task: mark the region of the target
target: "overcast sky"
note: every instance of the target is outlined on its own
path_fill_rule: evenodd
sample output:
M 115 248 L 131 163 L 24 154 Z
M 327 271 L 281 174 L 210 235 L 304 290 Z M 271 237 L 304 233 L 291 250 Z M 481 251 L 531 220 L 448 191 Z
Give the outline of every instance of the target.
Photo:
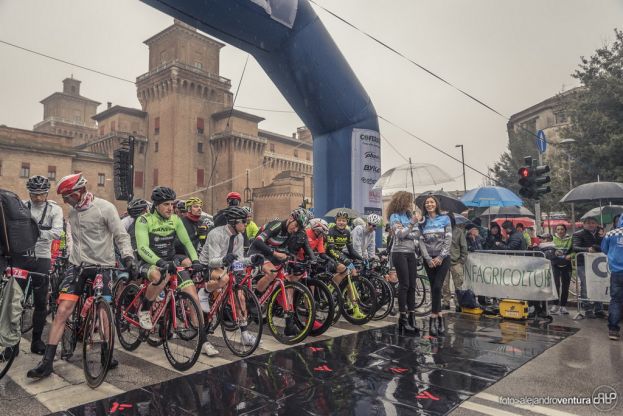
M 613 40 L 613 28 L 623 26 L 623 3 L 619 0 L 432 0 L 428 1 L 316 0 L 320 4 L 346 19 L 508 116 L 579 84 L 570 75 L 577 67 L 581 55 L 590 56 L 596 49 Z M 507 146 L 506 120 L 481 106 L 319 9 L 315 9 L 366 89 L 380 115 L 460 158 L 456 144 L 464 144 L 466 162 L 483 171 L 494 163 Z M 12 43 L 123 78 L 133 80 L 148 69 L 148 48 L 142 42 L 171 24 L 172 18 L 138 1 L 128 0 L 0 0 L 0 40 Z M 134 85 L 41 57 L 0 43 L 0 124 L 27 130 L 42 119 L 43 107 L 38 101 L 62 88 L 62 79 L 71 75 L 82 81 L 81 94 L 103 103 L 98 110 L 103 111 L 107 101 L 126 106 L 140 108 Z M 292 111 L 289 106 L 256 62 L 251 57 L 236 102 L 237 106 Z M 415 162 L 435 163 L 455 178 L 461 176 L 459 164 L 381 120 L 381 134 Z M 261 128 L 289 135 L 302 123 L 294 113 L 243 109 L 266 118 Z M 239 81 L 247 54 L 229 46 L 221 51 L 221 75 L 231 79 L 234 90 Z M 399 155 L 383 142 L 382 153 L 383 171 L 405 162 Z M 467 170 L 467 188 L 480 185 L 483 177 Z M 463 188 L 460 179 L 443 187 L 448 190 Z

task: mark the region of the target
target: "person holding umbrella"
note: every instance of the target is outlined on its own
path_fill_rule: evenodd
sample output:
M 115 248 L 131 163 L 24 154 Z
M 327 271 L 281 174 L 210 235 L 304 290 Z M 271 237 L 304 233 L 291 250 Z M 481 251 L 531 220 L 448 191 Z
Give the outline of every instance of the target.
M 418 224 L 421 219 L 421 214 L 410 212 L 413 205 L 413 195 L 405 191 L 399 191 L 393 195 L 388 207 L 387 216 L 394 235 L 391 250 L 391 256 L 392 266 L 395 267 L 399 282 L 399 294 L 398 299 L 400 316 L 399 321 L 399 330 L 411 334 L 417 333 L 415 314 L 415 288 L 417 276 L 417 262 L 416 245 L 425 252 L 426 248 L 421 243 L 421 236 Z
M 574 233 L 572 238 L 573 252 L 578 253 L 591 253 L 600 252 L 600 246 L 602 239 L 598 232 L 598 222 L 597 218 L 591 217 L 584 218 L 584 224 L 582 229 Z M 584 301 L 583 307 L 586 309 L 586 318 L 605 318 L 606 316 L 603 310 L 603 304 L 600 302 L 590 303 L 586 303 L 587 296 L 586 277 L 584 268 L 585 264 L 584 256 L 577 256 L 577 273 L 581 285 L 580 296 Z
M 619 323 L 621 319 L 621 310 L 623 306 L 623 217 L 620 217 L 616 228 L 608 232 L 601 243 L 601 250 L 608 256 L 608 266 L 611 274 L 610 283 L 610 288 L 611 298 L 608 318 L 609 338 L 617 341 L 620 337 L 619 332 L 620 330 Z
M 441 311 L 442 286 L 451 264 L 450 252 L 452 241 L 452 228 L 449 216 L 441 214 L 441 207 L 438 199 L 432 195 L 428 195 L 424 201 L 423 206 L 423 210 L 425 213 L 424 219 L 421 225 L 423 244 L 425 248 L 421 253 L 426 261 L 424 265 L 430 282 L 432 302 L 432 312 L 429 320 L 430 336 L 444 335 L 446 327 L 444 318 Z

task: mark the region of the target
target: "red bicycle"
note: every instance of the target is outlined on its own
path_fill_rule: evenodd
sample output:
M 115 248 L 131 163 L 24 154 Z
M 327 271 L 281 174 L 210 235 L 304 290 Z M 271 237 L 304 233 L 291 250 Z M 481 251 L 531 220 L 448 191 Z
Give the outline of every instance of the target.
M 259 304 L 266 308 L 266 317 L 269 330 L 278 341 L 287 345 L 295 344 L 305 339 L 312 329 L 315 319 L 316 310 L 313 296 L 309 289 L 301 283 L 287 280 L 287 277 L 298 262 L 290 260 L 277 266 L 272 271 L 276 276 L 259 300 Z M 252 274 L 248 271 L 240 283 L 251 289 L 253 278 Z
M 247 275 L 251 278 L 257 275 L 262 268 L 256 267 L 246 267 L 240 262 L 236 261 L 225 270 L 223 274 L 230 276 L 227 286 L 220 291 L 210 307 L 210 311 L 206 314 L 205 327 L 208 335 L 213 333 L 220 324 L 223 338 L 227 346 L 233 354 L 242 357 L 249 356 L 256 350 L 260 343 L 263 327 L 263 321 L 259 313 L 260 309 L 259 301 L 251 289 L 242 283 Z M 204 283 L 203 279 L 195 284 L 199 287 Z
M 120 295 L 117 303 L 115 324 L 120 342 L 125 349 L 130 351 L 134 350 L 154 332 L 158 333 L 162 340 L 165 355 L 172 366 L 179 371 L 189 370 L 196 362 L 199 357 L 205 337 L 203 314 L 199 306 L 195 301 L 192 296 L 178 289 L 178 273 L 188 273 L 189 268 L 178 267 L 176 274 L 169 274 L 169 280 L 164 289 L 164 298 L 152 302 L 151 315 L 152 322 L 157 323 L 152 330 L 145 330 L 140 327 L 138 316 L 140 310 L 142 296 L 150 282 L 146 278 L 140 286 L 135 283 L 128 284 Z M 168 273 L 161 269 L 161 273 Z

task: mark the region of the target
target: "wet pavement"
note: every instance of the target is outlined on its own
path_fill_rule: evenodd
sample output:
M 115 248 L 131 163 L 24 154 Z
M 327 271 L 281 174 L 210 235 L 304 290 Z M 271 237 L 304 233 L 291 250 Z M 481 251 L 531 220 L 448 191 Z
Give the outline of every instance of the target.
M 448 333 L 443 337 L 430 337 L 425 330 L 417 337 L 399 334 L 396 326 L 368 330 L 264 354 L 123 393 L 116 396 L 75 407 L 55 415 L 191 415 L 207 414 L 230 415 L 237 414 L 270 415 L 274 414 L 319 415 L 399 415 L 406 414 L 439 415 L 447 414 L 469 398 L 481 392 L 556 344 L 577 332 L 577 328 L 551 324 L 535 326 L 525 322 L 513 322 L 467 315 L 448 316 Z

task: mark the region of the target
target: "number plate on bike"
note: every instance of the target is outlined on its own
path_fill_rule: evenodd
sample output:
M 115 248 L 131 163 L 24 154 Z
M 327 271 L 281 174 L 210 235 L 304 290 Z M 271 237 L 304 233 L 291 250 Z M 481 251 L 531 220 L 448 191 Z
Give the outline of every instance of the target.
M 232 265 L 232 270 L 235 272 L 240 272 L 244 271 L 245 267 L 243 263 L 239 261 L 234 261 Z
M 97 289 L 101 289 L 104 287 L 103 278 L 102 274 L 97 274 L 94 280 L 93 284 L 93 288 Z
M 5 275 L 13 277 L 17 279 L 27 279 L 28 277 L 28 271 L 14 267 L 7 267 L 5 271 Z

